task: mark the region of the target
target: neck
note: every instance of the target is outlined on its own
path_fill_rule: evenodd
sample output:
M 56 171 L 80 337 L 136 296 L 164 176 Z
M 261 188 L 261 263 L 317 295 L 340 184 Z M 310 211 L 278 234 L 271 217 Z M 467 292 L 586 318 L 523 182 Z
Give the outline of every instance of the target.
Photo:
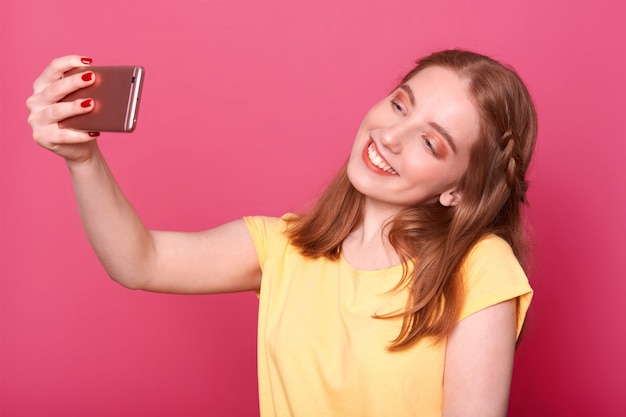
M 364 208 L 362 222 L 347 236 L 342 245 L 343 254 L 347 261 L 359 269 L 383 269 L 396 265 L 400 262 L 396 252 L 391 245 L 388 238 L 388 233 L 385 227 L 397 212 L 397 209 L 391 210 L 387 207 L 382 207 L 371 204 L 366 204 Z
M 357 229 L 362 229 L 362 236 L 367 239 L 380 238 L 382 237 L 384 241 L 388 241 L 388 234 L 385 227 L 401 210 L 398 206 L 377 202 L 366 197 L 365 203 L 363 207 L 363 212 L 362 223 Z

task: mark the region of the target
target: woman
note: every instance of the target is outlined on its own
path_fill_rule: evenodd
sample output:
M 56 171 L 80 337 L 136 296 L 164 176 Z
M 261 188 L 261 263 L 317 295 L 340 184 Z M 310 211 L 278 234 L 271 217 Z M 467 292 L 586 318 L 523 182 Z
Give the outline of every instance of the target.
M 372 107 L 359 128 L 349 160 L 316 204 L 303 215 L 287 215 L 282 218 L 248 217 L 198 234 L 147 230 L 113 179 L 94 138 L 99 134 L 59 129 L 58 120 L 93 110 L 91 101 L 58 103 L 67 93 L 94 83 L 94 77 L 60 76 L 70 68 L 89 65 L 92 60 L 74 55 L 54 60 L 34 83 L 34 94 L 27 101 L 35 141 L 64 158 L 70 170 L 83 223 L 93 247 L 110 276 L 127 288 L 176 293 L 207 293 L 251 291 L 259 292 L 259 383 L 261 416 L 506 416 L 515 345 L 533 292 L 520 265 L 525 250 L 520 205 L 526 201 L 526 174 L 536 138 L 536 114 L 528 92 L 516 73 L 487 57 L 466 51 L 441 51 L 421 60 L 390 95 Z

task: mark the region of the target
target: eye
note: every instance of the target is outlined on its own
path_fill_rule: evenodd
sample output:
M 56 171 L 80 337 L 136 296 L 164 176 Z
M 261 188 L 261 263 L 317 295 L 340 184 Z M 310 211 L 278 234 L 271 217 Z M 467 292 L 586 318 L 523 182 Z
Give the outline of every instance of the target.
M 428 150 L 430 152 L 435 156 L 439 156 L 437 151 L 435 142 L 432 140 L 427 136 L 422 136 L 422 138 L 424 142 L 424 144 Z
M 405 110 L 403 106 L 397 101 L 395 100 L 391 100 L 391 105 L 394 110 L 404 115 L 405 114 Z

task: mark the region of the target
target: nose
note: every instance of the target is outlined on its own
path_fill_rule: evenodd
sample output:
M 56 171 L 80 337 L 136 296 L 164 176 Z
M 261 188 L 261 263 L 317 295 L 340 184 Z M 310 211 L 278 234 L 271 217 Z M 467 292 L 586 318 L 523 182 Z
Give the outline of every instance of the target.
M 394 123 L 396 124 L 389 125 L 381 129 L 380 134 L 380 140 L 381 144 L 387 148 L 392 152 L 397 153 L 401 151 L 403 144 L 404 140 L 407 135 L 407 128 L 401 123 Z

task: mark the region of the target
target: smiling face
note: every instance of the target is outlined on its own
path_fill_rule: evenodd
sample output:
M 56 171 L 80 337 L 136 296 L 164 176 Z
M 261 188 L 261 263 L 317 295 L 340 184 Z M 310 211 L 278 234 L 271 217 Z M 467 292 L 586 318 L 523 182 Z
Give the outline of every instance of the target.
M 480 127 L 479 115 L 468 91 L 468 83 L 453 71 L 442 67 L 429 67 L 422 70 L 387 97 L 372 107 L 362 122 L 355 140 L 348 164 L 348 177 L 355 188 L 366 196 L 366 204 L 375 204 L 395 211 L 417 204 L 437 201 L 446 206 L 456 205 L 462 196 L 455 185 L 467 168 L 472 147 L 479 135 Z

